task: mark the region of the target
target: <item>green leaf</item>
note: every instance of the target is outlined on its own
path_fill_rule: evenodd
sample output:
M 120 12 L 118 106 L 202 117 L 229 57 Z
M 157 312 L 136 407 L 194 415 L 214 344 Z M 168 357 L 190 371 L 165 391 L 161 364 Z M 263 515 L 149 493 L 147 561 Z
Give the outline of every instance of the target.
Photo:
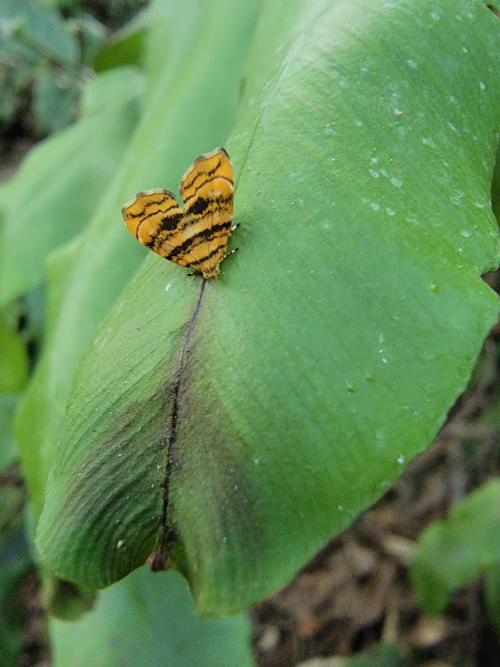
M 28 378 L 28 354 L 24 343 L 17 330 L 16 321 L 16 314 L 13 309 L 4 310 L 0 308 L 0 473 L 14 462 L 16 455 L 12 432 L 12 427 L 14 415 L 19 399 L 19 392 L 23 389 Z
M 0 394 L 5 394 L 14 393 L 22 389 L 27 379 L 28 371 L 28 359 L 25 347 L 17 332 L 8 320 L 7 314 L 0 309 Z
M 497 148 L 497 153 L 495 165 L 495 169 L 492 184 L 492 191 L 491 195 L 492 203 L 492 208 L 497 220 L 500 224 L 500 141 Z
M 159 562 L 163 555 L 189 579 L 199 613 L 220 615 L 249 605 L 286 583 L 313 553 L 371 503 L 399 476 L 403 465 L 428 444 L 466 383 L 483 340 L 498 311 L 498 300 L 479 276 L 498 261 L 498 231 L 488 201 L 497 141 L 500 79 L 497 19 L 478 1 L 419 2 L 277 1 L 261 6 L 259 26 L 246 72 L 245 101 L 228 147 L 236 168 L 236 219 L 240 224 L 234 240 L 241 252 L 224 263 L 220 280 L 205 284 L 153 255 L 145 261 L 100 329 L 81 366 L 74 385 L 38 531 L 38 545 L 48 564 L 61 576 L 87 585 L 106 586 L 152 556 Z
M 411 572 L 412 580 L 420 603 L 428 613 L 437 613 L 443 609 L 452 593 L 466 583 L 492 568 L 497 574 L 500 563 L 500 517 L 498 509 L 500 505 L 500 477 L 484 484 L 454 507 L 447 518 L 431 525 L 420 536 Z
M 48 7 L 44 7 L 42 3 L 36 0 L 2 0 L 0 7 L 0 26 L 10 24 L 16 26 L 16 35 L 19 41 L 33 47 L 39 51 L 41 55 L 54 59 L 63 64 L 71 64 L 76 62 L 78 55 L 78 47 L 75 37 L 70 32 L 58 12 Z
M 122 95 L 123 104 L 84 119 L 40 144 L 29 153 L 16 174 L 0 191 L 0 207 L 3 211 L 4 219 L 0 234 L 0 303 L 4 304 L 41 282 L 46 259 L 50 252 L 71 238 L 87 224 L 100 198 L 107 190 L 120 163 L 137 118 L 136 99 L 127 99 Z M 130 86 L 124 78 L 128 98 Z
M 111 35 L 110 39 L 102 46 L 96 54 L 92 64 L 95 70 L 99 72 L 122 65 L 139 65 L 143 58 L 147 32 L 150 26 L 152 14 L 149 8 L 139 12 L 124 26 Z
M 94 17 L 87 14 L 78 17 L 72 21 L 73 24 L 78 31 L 80 36 L 82 53 L 81 58 L 83 63 L 91 67 L 96 56 L 102 47 L 106 37 L 106 27 Z
M 89 116 L 97 113 L 101 113 L 116 107 L 120 107 L 136 97 L 142 96 L 144 87 L 143 75 L 137 67 L 123 66 L 103 73 L 90 80 L 84 90 L 81 101 L 80 113 L 84 116 Z
M 39 571 L 42 581 L 42 599 L 44 607 L 50 615 L 62 620 L 71 621 L 78 619 L 85 613 L 92 609 L 95 603 L 96 595 L 95 590 L 90 590 L 75 586 L 69 582 L 59 579 L 49 572 L 40 567 Z
M 374 647 L 376 648 L 372 651 L 354 656 L 346 661 L 346 667 L 404 667 L 406 663 L 405 658 L 397 647 L 387 644 Z
M 121 220 L 120 207 L 138 191 L 177 182 L 189 162 L 200 152 L 210 150 L 225 141 L 233 122 L 237 103 L 240 74 L 255 20 L 256 4 L 253 0 L 237 6 L 230 0 L 190 0 L 180 5 L 174 0 L 167 2 L 161 0 L 153 5 L 154 19 L 148 39 L 148 87 L 145 94 L 148 103 L 141 120 L 131 138 L 127 154 L 118 166 L 117 173 L 84 234 L 52 257 L 48 264 L 49 286 L 47 328 L 45 347 L 32 382 L 22 403 L 16 421 L 16 437 L 20 449 L 23 468 L 34 503 L 35 513 L 40 511 L 48 466 L 57 452 L 61 424 L 74 373 L 85 348 L 95 334 L 98 325 L 146 252 L 130 236 Z M 160 56 L 155 55 L 154 49 L 160 49 L 165 66 L 157 67 Z M 166 44 L 164 37 L 173 24 L 177 27 Z
M 51 133 L 59 131 L 70 124 L 76 116 L 77 104 L 80 91 L 77 81 L 63 72 L 59 72 L 55 67 L 43 67 L 36 74 L 33 92 L 33 111 L 37 128 L 40 133 Z
M 0 487 L 0 614 L 2 621 L 0 625 L 0 665 L 19 665 L 19 654 L 21 649 L 22 631 L 25 620 L 23 612 L 25 600 L 23 600 L 24 588 L 22 584 L 24 576 L 32 565 L 22 525 L 24 492 L 21 488 L 2 480 Z M 0 457 L 3 443 L 0 441 Z
M 15 394 L 0 394 L 0 473 L 14 462 L 16 458 L 16 454 L 12 432 L 12 426 L 14 415 L 18 402 L 19 397 Z
M 485 599 L 488 610 L 492 620 L 496 628 L 498 634 L 500 637 L 500 559 L 497 559 L 497 562 L 492 567 L 488 568 L 484 574 L 484 583 Z
M 188 589 L 183 581 L 175 574 L 156 576 L 143 569 L 136 572 L 125 580 L 101 593 L 95 609 L 75 624 L 51 619 L 49 627 L 53 651 L 54 667 L 64 667 L 69 664 L 75 667 L 114 667 L 118 664 L 124 667 L 149 667 L 153 665 L 174 665 L 178 667 L 201 665 L 205 667 L 245 667 L 253 664 L 249 646 L 249 622 L 244 616 L 221 620 L 201 620 L 194 617 Z

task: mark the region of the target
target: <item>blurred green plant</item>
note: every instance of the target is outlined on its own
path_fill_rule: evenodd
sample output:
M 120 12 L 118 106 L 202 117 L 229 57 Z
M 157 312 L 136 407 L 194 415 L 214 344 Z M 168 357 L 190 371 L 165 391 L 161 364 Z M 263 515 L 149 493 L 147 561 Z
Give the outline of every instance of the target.
M 92 74 L 96 59 L 109 63 L 105 54 L 111 49 L 106 40 L 106 26 L 86 11 L 86 3 L 81 1 L 63 2 L 44 2 L 40 0 L 3 0 L 0 4 L 0 90 L 0 122 L 4 135 L 30 110 L 36 135 L 50 134 L 65 127 L 77 117 L 81 94 L 87 80 Z M 118 10 L 123 21 L 133 9 L 141 7 L 145 2 L 136 1 L 127 3 L 108 3 L 117 6 L 107 8 L 107 16 Z M 131 38 L 139 41 L 146 24 L 144 17 L 140 24 L 134 17 L 133 25 L 122 30 L 129 42 Z M 125 39 L 118 33 L 113 36 L 114 54 Z M 123 64 L 125 57 L 114 61 Z M 140 52 L 135 46 L 136 60 Z
M 448 517 L 429 526 L 420 536 L 411 574 L 414 586 L 421 605 L 428 613 L 437 614 L 445 607 L 452 593 L 467 583 L 483 575 L 485 588 L 485 599 L 490 609 L 492 618 L 500 630 L 500 512 L 500 479 L 497 478 L 486 483 L 453 507 Z
M 28 376 L 29 359 L 25 342 L 17 329 L 17 308 L 10 307 L 0 310 L 0 475 L 16 458 L 12 429 L 13 418 L 20 394 L 25 387 Z
M 124 667 L 150 667 L 154 665 L 174 665 L 178 667 L 192 667 L 197 664 L 206 667 L 248 667 L 253 664 L 249 643 L 249 624 L 244 616 L 218 620 L 201 620 L 194 615 L 189 591 L 185 581 L 173 572 L 159 578 L 146 568 L 141 568 L 119 583 L 102 592 L 94 609 L 76 622 L 71 623 L 53 618 L 49 625 L 54 667 L 110 667 L 118 664 Z
M 484 598 L 500 634 L 500 478 L 496 477 L 482 484 L 452 507 L 447 517 L 430 525 L 419 537 L 411 571 L 411 578 L 420 604 L 430 614 L 436 614 L 442 611 L 449 601 L 452 594 L 466 584 L 481 577 L 483 582 Z M 485 430 L 492 445 L 493 459 L 499 462 L 500 453 L 493 443 L 497 443 L 500 430 L 500 395 L 496 392 L 488 409 L 477 423 Z M 481 441 L 471 438 L 470 447 L 476 451 L 481 447 Z
M 406 664 L 405 657 L 398 648 L 388 644 L 382 644 L 370 652 L 357 655 L 346 662 L 346 667 L 402 667 Z
M 15 417 L 16 440 L 37 523 L 47 598 L 58 617 L 71 617 L 86 606 L 92 591 L 128 576 L 97 597 L 96 609 L 73 625 L 58 620 L 50 623 L 57 664 L 70 648 L 107 667 L 131 654 L 130 664 L 141 664 L 171 640 L 159 624 L 140 646 L 144 615 L 155 621 L 175 613 L 177 575 L 152 575 L 139 569 L 153 550 L 168 548 L 169 563 L 189 580 L 199 613 L 218 615 L 244 608 L 285 583 L 323 543 L 384 492 L 411 458 L 428 444 L 467 381 L 482 342 L 498 311 L 498 301 L 479 276 L 498 264 L 498 230 L 489 205 L 500 107 L 498 21 L 479 0 L 421 1 L 276 0 L 263 4 L 225 0 L 158 0 L 105 41 L 94 23 L 84 57 L 67 19 L 54 7 L 43 32 L 29 39 L 31 3 L 20 27 L 10 0 L 1 28 L 14 51 L 53 32 L 41 71 L 74 72 L 80 102 L 77 121 L 36 148 L 11 181 L 0 188 L 0 304 L 5 314 L 22 302 L 27 320 L 38 318 L 29 295 L 46 288 L 45 327 L 34 371 Z M 179 269 L 147 253 L 127 235 L 119 208 L 140 189 L 175 186 L 194 157 L 219 145 L 228 146 L 237 174 L 236 207 L 238 256 L 224 264 L 221 279 L 204 287 Z M 7 382 L 8 396 L 23 391 L 29 356 L 12 323 L 0 333 L 19 357 L 20 380 Z M 246 640 L 247 623 L 239 618 L 223 627 L 234 635 L 238 653 Z M 49 89 L 43 113 L 57 116 Z M 218 643 L 222 626 L 215 623 L 212 638 Z M 173 450 L 165 451 L 174 424 Z M 137 602 L 138 586 L 149 591 Z M 196 327 L 185 326 L 197 311 Z M 190 350 L 180 368 L 181 349 Z M 99 74 L 86 76 L 89 63 Z
M 0 619 L 0 665 L 12 665 L 19 664 L 22 628 L 25 621 L 25 606 L 18 601 L 22 598 L 22 589 L 25 578 L 32 565 L 24 532 L 22 511 L 24 500 L 24 493 L 14 479 L 10 479 L 5 475 L 0 460 Z M 3 441 L 0 445 L 0 451 L 3 445 Z M 3 437 L 3 428 L 0 432 Z

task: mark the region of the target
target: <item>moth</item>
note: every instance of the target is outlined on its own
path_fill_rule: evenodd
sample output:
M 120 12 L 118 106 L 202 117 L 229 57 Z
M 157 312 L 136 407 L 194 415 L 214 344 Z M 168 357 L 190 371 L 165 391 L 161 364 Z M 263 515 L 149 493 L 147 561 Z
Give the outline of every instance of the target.
M 183 207 L 179 206 L 174 194 L 168 190 L 156 189 L 138 193 L 134 199 L 121 209 L 126 226 L 139 242 L 158 254 L 175 263 L 201 273 L 204 279 L 214 279 L 218 276 L 221 263 L 226 256 L 227 245 L 233 229 L 233 205 L 234 183 L 233 170 L 229 156 L 224 148 L 218 148 L 197 158 L 184 174 L 180 184 L 180 195 L 184 203 Z

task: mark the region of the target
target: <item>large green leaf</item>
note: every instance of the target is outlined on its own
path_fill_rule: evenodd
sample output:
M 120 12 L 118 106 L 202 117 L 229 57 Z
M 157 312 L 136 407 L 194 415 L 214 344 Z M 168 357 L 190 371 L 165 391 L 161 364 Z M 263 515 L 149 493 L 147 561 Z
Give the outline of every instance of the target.
M 46 341 L 38 367 L 17 418 L 17 440 L 21 451 L 23 468 L 36 511 L 40 512 L 47 469 L 58 443 L 60 427 L 74 373 L 83 351 L 115 298 L 145 254 L 145 250 L 133 241 L 121 221 L 120 207 L 139 190 L 164 186 L 179 179 L 189 161 L 200 151 L 205 151 L 223 143 L 233 123 L 238 98 L 240 73 L 255 20 L 256 1 L 246 2 L 244 6 L 235 6 L 232 0 L 190 0 L 179 5 L 175 0 L 159 0 L 153 5 L 146 66 L 147 84 L 143 115 L 130 141 L 126 155 L 116 167 L 118 171 L 83 235 L 52 256 L 48 264 L 49 291 Z
M 137 100 L 130 94 L 130 82 L 137 82 L 137 73 L 128 67 L 116 72 L 100 75 L 109 88 L 110 84 L 121 103 L 102 105 L 99 113 L 90 114 L 72 126 L 43 142 L 30 152 L 13 179 L 0 189 L 0 208 L 4 214 L 0 235 L 0 303 L 5 303 L 40 283 L 43 277 L 44 264 L 49 253 L 79 232 L 89 220 L 101 196 L 106 192 L 122 158 L 137 118 Z M 85 98 L 93 100 L 85 105 L 99 106 L 95 98 L 106 99 L 107 91 L 95 81 L 89 85 L 92 92 Z
M 426 529 L 419 539 L 411 574 L 419 601 L 428 613 L 438 613 L 446 604 L 452 592 L 484 573 L 489 572 L 498 576 L 500 564 L 500 478 L 486 483 L 454 507 L 447 519 L 435 523 Z M 488 589 L 492 598 L 493 587 L 491 577 Z M 493 599 L 490 606 L 494 607 Z
M 38 532 L 38 545 L 47 562 L 60 576 L 92 586 L 106 586 L 142 563 L 152 552 L 158 566 L 166 549 L 169 561 L 189 578 L 199 612 L 213 614 L 242 608 L 284 584 L 327 539 L 342 529 L 396 479 L 405 463 L 428 444 L 466 383 L 480 346 L 499 309 L 496 297 L 479 276 L 497 263 L 498 233 L 490 206 L 490 187 L 496 147 L 500 103 L 499 22 L 479 0 L 420 1 L 276 0 L 263 5 L 246 79 L 244 107 L 229 145 L 237 173 L 236 207 L 238 255 L 225 262 L 220 280 L 205 284 L 159 258 L 149 256 L 103 324 L 78 373 Z
M 225 620 L 200 620 L 193 616 L 192 605 L 185 582 L 173 573 L 157 578 L 145 569 L 136 572 L 122 582 L 101 593 L 95 609 L 75 624 L 51 619 L 49 627 L 53 652 L 54 667 L 89 667 L 114 667 L 118 664 L 122 667 L 150 667 L 154 665 L 174 665 L 178 667 L 192 667 L 197 664 L 206 667 L 245 667 L 253 664 L 249 644 L 249 621 L 242 616 Z

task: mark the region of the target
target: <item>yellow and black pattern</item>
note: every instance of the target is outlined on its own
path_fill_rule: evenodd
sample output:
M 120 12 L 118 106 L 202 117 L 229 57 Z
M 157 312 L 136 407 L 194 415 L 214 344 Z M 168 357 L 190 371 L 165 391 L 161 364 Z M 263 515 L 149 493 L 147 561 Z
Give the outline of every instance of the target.
M 234 180 L 230 158 L 224 148 L 219 148 L 196 159 L 183 176 L 180 187 L 180 192 L 185 208 L 180 207 L 175 197 L 170 191 L 159 189 L 138 193 L 135 199 L 122 207 L 122 215 L 129 230 L 138 241 L 160 255 L 176 263 L 199 271 L 205 279 L 217 278 L 219 266 L 225 256 L 227 244 L 232 231 Z

